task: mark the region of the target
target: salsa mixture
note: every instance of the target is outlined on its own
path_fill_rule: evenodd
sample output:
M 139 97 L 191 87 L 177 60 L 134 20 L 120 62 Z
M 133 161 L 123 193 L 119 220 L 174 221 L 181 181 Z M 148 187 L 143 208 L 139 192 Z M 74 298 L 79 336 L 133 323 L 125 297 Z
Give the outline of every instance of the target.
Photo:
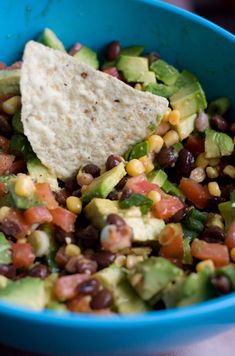
M 194 304 L 232 292 L 235 288 L 235 154 L 234 146 L 235 124 L 228 121 L 230 103 L 228 98 L 221 97 L 209 103 L 197 78 L 187 70 L 180 71 L 160 57 L 158 53 L 145 54 L 142 45 L 123 48 L 115 41 L 109 44 L 102 55 L 105 60 L 100 64 L 96 53 L 77 42 L 68 53 L 94 68 L 115 77 L 136 89 L 167 98 L 169 102 L 169 108 L 157 127 L 152 127 L 152 134 L 128 149 L 124 155 L 120 155 L 119 147 L 108 156 L 104 168 L 91 163 L 78 167 L 76 175 L 64 181 L 39 161 L 25 135 L 21 118 L 20 72 L 21 62 L 17 62 L 10 66 L 0 63 L 0 293 L 0 300 L 12 302 L 37 310 L 49 309 L 93 314 L 106 313 L 139 313 Z M 46 29 L 39 40 L 46 46 L 65 52 L 63 44 L 51 30 Z

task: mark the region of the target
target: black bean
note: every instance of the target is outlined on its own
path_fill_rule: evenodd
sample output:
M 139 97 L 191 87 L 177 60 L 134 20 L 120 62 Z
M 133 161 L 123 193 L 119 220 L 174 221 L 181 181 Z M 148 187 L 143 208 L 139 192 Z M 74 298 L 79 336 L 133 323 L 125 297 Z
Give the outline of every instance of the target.
M 55 262 L 57 263 L 59 267 L 63 268 L 66 264 L 68 262 L 69 258 L 65 253 L 65 246 L 61 246 L 63 247 L 60 247 L 57 251 L 55 258 Z
M 17 222 L 10 220 L 4 220 L 0 225 L 0 231 L 2 231 L 5 235 L 15 237 L 20 231 L 21 230 L 20 227 Z
M 229 200 L 230 198 L 231 193 L 235 191 L 235 184 L 231 183 L 229 184 L 228 184 L 223 187 L 221 187 L 221 195 L 224 199 L 225 197 L 225 200 Z
M 218 213 L 219 211 L 218 204 L 219 204 L 226 201 L 227 200 L 222 197 L 221 197 L 212 196 L 208 198 L 207 205 L 207 210 L 210 212 Z
M 112 61 L 116 59 L 120 53 L 121 48 L 120 46 L 120 42 L 116 41 L 114 41 L 110 43 L 107 47 L 106 52 L 106 56 L 108 60 Z
M 92 175 L 94 178 L 99 176 L 100 174 L 100 169 L 97 165 L 93 164 L 88 164 L 84 166 L 83 169 L 84 172 Z
M 162 168 L 165 168 L 174 166 L 177 160 L 177 154 L 173 147 L 169 147 L 169 148 L 164 147 L 157 156 L 157 161 Z
M 66 204 L 66 200 L 70 194 L 65 190 L 67 189 L 61 189 L 55 192 L 53 192 L 53 193 L 55 197 L 55 198 L 60 205 L 64 205 Z
M 93 259 L 97 262 L 99 268 L 101 269 L 107 267 L 112 263 L 114 262 L 116 256 L 115 254 L 108 251 L 102 250 L 100 250 L 93 255 Z
M 122 190 L 130 177 L 127 175 L 123 177 L 116 186 L 116 188 L 121 190 L 121 188 Z
M 106 223 L 108 225 L 116 225 L 118 227 L 122 227 L 126 225 L 126 224 L 124 220 L 120 215 L 116 214 L 112 213 L 114 214 L 110 214 L 107 216 Z
M 118 200 L 119 198 L 119 192 L 115 189 L 113 189 L 109 194 L 107 197 L 107 199 L 112 200 Z
M 7 115 L 1 114 L 0 115 L 0 132 L 4 135 L 8 135 L 12 133 L 12 128 L 9 122 L 9 117 Z
M 36 265 L 32 268 L 29 270 L 28 275 L 32 277 L 41 278 L 39 279 L 44 279 L 48 276 L 49 272 L 48 267 L 46 265 L 40 264 L 38 264 Z
M 232 291 L 232 286 L 231 282 L 227 276 L 223 275 L 218 275 L 214 277 L 213 277 L 211 281 L 212 284 L 220 296 L 222 293 L 222 295 L 227 294 Z
M 222 243 L 223 245 L 225 238 L 225 233 L 220 227 L 216 226 L 211 226 L 203 231 L 199 236 L 199 239 L 203 240 L 209 243 Z
M 177 223 L 184 219 L 185 215 L 186 216 L 188 208 L 189 207 L 185 206 L 184 207 L 172 216 L 169 220 L 169 222 L 173 223 Z
M 65 182 L 65 187 L 66 191 L 70 194 L 77 189 L 78 189 L 78 185 L 77 180 L 75 175 L 74 177 L 73 177 L 69 179 Z
M 88 225 L 87 227 L 76 230 L 75 234 L 76 238 L 80 240 L 85 248 L 89 248 L 96 247 L 99 242 L 99 230 L 92 226 L 93 225 Z
M 94 296 L 99 292 L 100 287 L 101 287 L 99 282 L 95 279 L 89 279 L 91 280 L 87 280 L 78 285 L 77 291 L 82 294 Z
M 183 148 L 179 153 L 179 156 L 177 162 L 177 168 L 180 173 L 183 177 L 188 177 L 192 169 L 193 164 L 194 162 L 194 158 L 193 154 L 189 151 L 187 149 Z
M 222 116 L 218 115 L 214 115 L 211 119 L 211 124 L 212 128 L 218 131 L 223 132 L 227 131 L 228 129 L 228 124 L 227 122 Z
M 95 295 L 92 299 L 90 304 L 92 309 L 98 310 L 99 309 L 104 309 L 110 307 L 112 303 L 112 294 L 107 289 L 103 289 Z
M 113 168 L 118 165 L 122 161 L 122 157 L 117 155 L 113 155 L 113 154 L 109 156 L 106 161 L 106 170 L 109 170 Z
M 128 188 L 124 188 L 122 192 L 122 194 L 120 198 L 120 200 L 124 200 L 130 197 L 133 193 L 132 189 Z
M 73 274 L 74 273 L 86 273 L 91 274 L 96 272 L 97 268 L 97 264 L 96 262 L 85 257 L 81 255 L 70 258 L 69 260 L 66 264 L 65 267 L 66 271 Z
M 230 124 L 230 129 L 229 127 L 231 135 L 234 137 L 235 135 L 235 122 Z
M 59 227 L 55 226 L 54 233 L 54 237 L 57 242 L 61 245 L 66 243 L 66 238 L 70 238 L 72 243 L 76 242 L 75 241 L 75 238 L 73 233 L 69 232 L 71 233 L 66 232 L 62 229 Z
M 1 264 L 0 265 L 0 275 L 2 275 L 10 279 L 14 279 L 16 276 L 16 269 L 13 265 Z

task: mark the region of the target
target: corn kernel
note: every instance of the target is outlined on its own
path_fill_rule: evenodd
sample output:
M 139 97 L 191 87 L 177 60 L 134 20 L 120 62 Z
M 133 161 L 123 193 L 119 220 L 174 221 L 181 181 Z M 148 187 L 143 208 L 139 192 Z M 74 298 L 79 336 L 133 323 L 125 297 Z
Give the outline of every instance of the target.
M 23 244 L 27 242 L 27 239 L 25 238 L 21 238 L 17 239 L 17 241 L 18 244 Z
M 13 115 L 20 109 L 21 105 L 21 100 L 20 96 L 14 96 L 10 98 L 3 102 L 2 107 L 3 111 L 8 114 L 11 115 Z
M 206 177 L 206 175 L 204 169 L 200 167 L 196 167 L 198 168 L 195 168 L 191 171 L 190 176 L 190 180 L 191 178 L 194 182 L 199 183 L 203 182 L 203 181 Z
M 220 162 L 220 158 L 210 158 L 209 161 L 210 166 L 214 167 L 218 166 L 218 165 Z
M 208 184 L 208 190 L 210 194 L 210 195 L 215 196 L 219 196 L 217 197 L 221 196 L 221 191 L 217 182 L 211 182 L 209 183 Z
M 141 174 L 145 172 L 145 168 L 141 161 L 137 159 L 133 159 L 129 161 L 126 166 L 126 170 L 128 174 L 128 175 L 132 176 L 136 176 Z
M 137 84 L 133 87 L 137 90 L 142 91 L 143 90 L 143 86 L 139 83 L 135 83 Z
M 36 230 L 30 234 L 28 238 L 29 243 L 31 244 L 35 253 L 37 257 L 41 257 L 48 254 L 50 246 L 50 242 L 49 237 L 46 232 L 45 232 L 41 230 Z
M 147 197 L 153 201 L 155 203 L 160 201 L 161 200 L 161 196 L 160 193 L 154 190 L 150 191 L 147 195 Z
M 164 143 L 164 141 L 162 137 L 158 135 L 153 135 L 148 138 L 149 150 L 150 152 L 155 151 L 153 152 L 159 153 Z
M 202 154 L 199 154 L 196 160 L 196 165 L 197 167 L 206 168 L 208 166 L 209 162 L 209 161 L 207 158 L 206 160 L 205 153 L 200 153 Z
M 213 271 L 215 270 L 215 266 L 212 260 L 208 259 L 209 260 L 205 260 L 200 262 L 196 265 L 196 271 L 198 272 L 202 272 L 205 268 L 209 268 L 212 272 Z
M 168 117 L 168 121 L 171 125 L 175 126 L 179 124 L 180 122 L 180 114 L 179 110 L 173 110 L 169 113 Z
M 209 215 L 206 223 L 207 227 L 209 227 L 216 226 L 222 229 L 223 230 L 224 230 L 224 226 L 222 216 L 218 214 L 216 214 L 210 213 Z
M 0 275 L 0 289 L 3 288 L 5 288 L 8 282 L 8 278 L 2 275 Z
M 71 237 L 67 237 L 69 236 L 65 237 L 65 242 L 67 245 L 72 243 L 72 241 Z
M 168 107 L 167 110 L 162 119 L 163 122 L 168 122 L 169 115 L 172 110 Z
M 35 190 L 35 186 L 30 176 L 28 176 L 24 174 L 18 174 L 15 184 L 15 192 L 18 196 L 27 197 L 33 194 Z
M 143 279 L 143 275 L 140 273 L 136 273 L 136 275 L 135 273 L 131 279 L 131 282 L 132 286 L 137 286 Z
M 160 136 L 164 136 L 164 135 L 170 128 L 170 126 L 168 122 L 164 122 L 163 119 L 158 126 L 156 130 L 155 134 Z
M 65 248 L 65 253 L 68 257 L 72 257 L 80 255 L 81 251 L 79 247 L 79 246 L 76 245 L 71 243 L 72 244 L 68 244 Z
M 82 210 L 82 202 L 80 198 L 73 196 L 71 196 L 66 199 L 66 205 L 69 211 L 70 211 L 76 214 L 80 214 Z
M 126 259 L 126 268 L 129 269 L 133 268 L 136 264 L 143 261 L 144 260 L 143 256 L 128 255 Z
M 179 137 L 178 133 L 175 130 L 171 130 L 169 131 L 164 135 L 163 139 L 166 146 L 169 147 L 179 142 Z
M 235 248 L 232 248 L 230 252 L 230 255 L 233 262 L 235 262 Z
M 228 165 L 224 168 L 223 173 L 229 176 L 230 178 L 235 179 L 235 167 L 231 165 Z
M 126 256 L 122 255 L 118 255 L 115 259 L 114 263 L 119 267 L 121 267 L 125 265 L 126 261 Z
M 0 208 L 0 223 L 4 222 L 3 221 L 7 216 L 11 209 L 8 207 L 4 206 Z
M 151 172 L 154 168 L 154 166 L 150 159 L 146 156 L 143 156 L 138 159 L 142 162 L 142 165 L 143 163 L 145 169 L 145 173 L 147 173 Z
M 215 178 L 217 178 L 219 175 L 218 170 L 215 168 L 211 166 L 208 166 L 206 169 L 207 176 L 212 179 Z

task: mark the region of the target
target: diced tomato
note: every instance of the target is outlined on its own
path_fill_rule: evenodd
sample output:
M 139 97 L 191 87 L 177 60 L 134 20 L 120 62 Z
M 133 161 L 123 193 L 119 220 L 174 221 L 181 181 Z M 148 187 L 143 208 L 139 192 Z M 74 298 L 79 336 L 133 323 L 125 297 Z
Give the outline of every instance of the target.
M 235 220 L 229 227 L 226 238 L 225 243 L 228 247 L 229 248 L 231 249 L 235 247 Z
M 55 284 L 54 291 L 55 296 L 59 299 L 57 300 L 63 301 L 74 298 L 78 293 L 77 290 L 77 286 L 84 281 L 89 278 L 89 274 L 72 274 L 74 275 L 69 275 L 58 278 L 58 279 Z
M 76 214 L 75 214 L 71 212 L 66 209 L 59 207 L 58 207 L 55 209 L 50 210 L 50 212 L 52 216 L 52 223 L 58 226 L 62 229 L 67 232 L 72 232 L 74 231 L 74 227 L 75 221 L 77 217 Z
M 24 218 L 23 213 L 19 211 L 16 209 L 11 209 L 2 223 L 3 232 L 7 231 L 9 235 L 13 236 L 17 239 L 24 237 L 30 232 L 30 227 L 26 222 Z
M 8 173 L 8 172 L 12 165 L 14 160 L 14 157 L 15 156 L 4 153 L 0 153 L 0 176 L 5 174 Z
M 11 167 L 9 168 L 8 173 L 11 174 L 15 174 L 22 173 L 26 171 L 26 162 L 22 160 L 16 160 L 18 161 L 14 161 Z
M 43 206 L 37 206 L 27 209 L 24 213 L 24 217 L 27 224 L 32 225 L 36 223 L 38 224 L 42 224 L 47 222 L 51 222 L 52 220 L 52 216 L 47 208 Z
M 165 194 L 160 188 L 157 184 L 151 183 L 149 182 L 144 174 L 143 174 L 136 176 L 129 179 L 128 180 L 125 186 L 125 188 L 127 188 L 131 189 L 134 193 L 138 193 L 140 194 L 147 195 L 150 191 L 154 190 L 158 191 L 163 197 Z
M 17 268 L 26 268 L 30 266 L 34 261 L 36 257 L 34 253 L 33 254 L 32 246 L 28 243 L 23 243 L 17 244 L 17 243 L 12 245 L 12 255 L 13 265 Z
M 0 70 L 2 70 L 6 68 L 6 64 L 4 62 L 0 62 Z
M 162 136 L 170 129 L 170 127 L 169 123 L 165 121 L 161 121 L 156 130 L 156 134 Z
M 10 141 L 6 138 L 5 137 L 0 135 L 0 148 L 4 151 L 2 152 L 7 153 L 9 148 L 9 145 Z
M 192 180 L 188 178 L 182 178 L 180 182 L 180 183 L 179 187 L 188 200 L 190 200 L 197 208 L 202 209 L 206 207 L 208 201 L 209 195 L 207 187 L 203 187 L 201 184 L 197 183 Z
M 174 196 L 170 196 L 170 195 L 163 198 L 158 202 L 153 205 L 152 209 L 154 216 L 160 219 L 166 220 L 173 216 L 173 215 L 184 207 L 183 203 L 180 200 L 180 199 Z
M 183 233 L 182 228 L 180 224 L 173 224 L 173 223 L 165 226 L 164 230 L 161 233 L 159 237 L 159 242 L 161 245 L 159 253 L 160 256 L 167 258 L 181 260 L 183 259 L 184 252 L 183 247 Z
M 120 74 L 117 69 L 116 67 L 108 67 L 110 68 L 106 68 L 102 70 L 103 72 L 110 75 L 115 77 L 119 79 L 121 78 Z
M 204 139 L 198 136 L 192 135 L 190 135 L 187 140 L 185 144 L 185 148 L 188 150 L 195 156 L 199 155 L 199 154 L 204 152 Z
M 48 209 L 54 209 L 58 207 L 58 203 L 55 198 L 48 183 L 38 183 L 34 186 L 36 186 L 36 193 L 35 193 L 39 200 L 45 203 Z
M 191 245 L 191 250 L 192 256 L 201 260 L 204 260 L 211 259 L 214 263 L 216 267 L 226 266 L 230 262 L 229 255 L 228 247 L 227 246 L 216 243 L 208 243 L 202 240 L 196 239 L 194 239 Z
M 69 54 L 73 56 L 75 54 L 81 49 L 82 45 L 78 42 L 77 43 L 76 42 L 70 50 L 69 49 Z
M 2 198 L 6 193 L 6 188 L 4 183 L 0 182 L 0 198 Z

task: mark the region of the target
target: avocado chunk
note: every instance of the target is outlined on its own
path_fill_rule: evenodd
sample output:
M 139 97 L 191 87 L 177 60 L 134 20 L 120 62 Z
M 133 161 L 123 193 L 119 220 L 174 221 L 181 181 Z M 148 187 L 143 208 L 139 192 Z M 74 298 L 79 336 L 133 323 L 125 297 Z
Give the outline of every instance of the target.
M 125 167 L 123 162 L 122 161 L 119 165 L 104 173 L 100 176 L 94 179 L 90 185 L 89 184 L 88 189 L 82 196 L 84 203 L 88 203 L 92 198 L 97 197 L 102 198 L 106 198 L 108 195 L 112 190 L 126 174 Z
M 89 65 L 95 69 L 98 69 L 99 67 L 99 63 L 96 52 L 87 47 L 84 47 L 83 45 L 79 51 L 74 54 L 74 58 L 78 58 L 80 61 Z
M 3 264 L 8 264 L 12 263 L 12 259 L 11 246 L 10 242 L 6 239 L 5 235 L 1 232 L 0 233 L 0 265 Z
M 176 80 L 174 86 L 179 89 L 187 86 L 193 83 L 198 81 L 195 75 L 190 72 L 186 70 L 183 70 L 179 75 Z
M 66 51 L 63 44 L 58 38 L 54 32 L 50 29 L 46 27 L 42 34 L 40 40 L 45 46 L 64 52 L 66 52 Z
M 130 226 L 133 230 L 133 241 L 138 242 L 157 241 L 160 233 L 163 229 L 165 225 L 164 221 L 156 218 L 151 218 L 146 215 L 142 216 L 140 209 L 138 207 L 134 207 L 127 209 L 120 209 L 117 201 L 112 201 L 108 199 L 104 199 L 94 198 L 85 208 L 85 215 L 92 223 L 96 227 L 100 229 L 104 227 L 107 217 L 110 213 L 118 214 L 125 220 L 126 224 Z
M 59 186 L 58 183 L 57 178 L 54 172 L 50 170 L 42 164 L 38 158 L 32 158 L 34 159 L 30 159 L 27 163 L 27 167 L 29 174 L 33 179 L 35 182 L 40 183 L 49 183 L 52 190 L 55 191 L 59 190 Z
M 181 118 L 179 124 L 175 126 L 181 140 L 183 140 L 189 136 L 193 131 L 195 126 L 195 123 L 197 115 L 196 113 L 193 114 L 187 117 Z
M 118 313 L 125 314 L 142 313 L 148 311 L 149 307 L 139 297 L 126 278 L 124 273 L 120 268 L 114 264 L 96 273 L 93 277 L 100 281 L 103 286 L 112 292 L 113 295 L 114 307 Z
M 181 298 L 181 296 L 182 288 L 186 278 L 184 273 L 183 273 L 181 274 L 180 274 L 166 286 L 163 290 L 161 298 L 164 303 L 166 308 L 172 308 L 176 307 L 179 302 Z
M 156 82 L 156 79 L 154 73 L 149 71 L 148 64 L 148 60 L 147 58 L 132 56 L 124 55 L 120 55 L 120 56 L 117 61 L 116 65 L 118 70 L 121 71 L 125 79 L 129 82 L 138 82 L 147 84 Z
M 147 176 L 149 182 L 156 184 L 160 187 L 162 187 L 167 180 L 167 174 L 162 170 L 161 169 L 154 171 L 150 172 Z
M 0 96 L 11 95 L 16 95 L 20 94 L 20 71 L 19 69 L 15 69 L 13 70 L 1 70 L 0 73 Z
M 120 55 L 133 56 L 139 56 L 143 53 L 144 49 L 144 46 L 132 46 L 130 47 L 122 48 L 120 54 Z
M 206 158 L 214 158 L 224 156 L 230 156 L 234 148 L 234 144 L 233 141 L 231 137 L 224 133 L 218 132 L 211 129 L 207 129 L 205 133 L 206 133 L 205 144 L 205 150 Z
M 169 85 L 173 85 L 179 75 L 179 73 L 177 69 L 163 60 L 162 59 L 158 59 L 151 64 L 150 68 L 155 74 L 157 78 L 165 84 Z
M 226 202 L 225 202 L 218 205 L 220 213 L 222 216 L 225 222 L 225 226 L 227 229 L 230 225 L 235 219 L 235 202 L 231 200 Z
M 211 279 L 213 275 L 212 269 L 206 268 L 204 270 L 198 273 L 191 273 L 186 279 L 182 287 L 182 291 L 181 298 L 178 304 L 178 306 L 185 306 L 201 302 L 212 298 L 215 296 L 215 292 L 210 282 Z
M 46 302 L 46 298 L 43 281 L 37 278 L 26 277 L 20 279 L 13 282 L 8 282 L 5 288 L 0 289 L 0 300 L 16 304 L 35 310 L 40 310 L 44 309 Z
M 166 259 L 161 257 L 156 257 L 152 256 L 146 260 L 137 264 L 130 272 L 128 275 L 128 279 L 139 295 L 143 300 L 149 300 L 151 299 L 160 292 L 173 280 L 180 274 L 182 273 L 181 269 L 180 269 L 174 265 Z
M 181 115 L 181 118 L 184 118 L 205 109 L 207 107 L 207 103 L 206 99 L 205 94 L 199 82 L 197 81 L 192 82 L 192 83 L 180 88 L 177 92 L 170 97 L 170 103 L 173 109 L 175 109 L 179 111 Z
M 229 109 L 231 105 L 231 104 L 230 100 L 226 97 L 221 97 L 211 102 L 210 103 L 208 106 L 208 111 L 207 111 L 210 116 L 211 114 L 211 116 L 216 114 L 220 115 L 224 115 Z
M 21 112 L 19 109 L 14 115 L 12 119 L 12 124 L 13 128 L 17 134 L 18 133 L 23 134 L 24 132 L 23 128 L 23 124 L 21 120 Z
M 174 94 L 177 90 L 178 89 L 174 86 L 168 86 L 164 84 L 160 83 L 154 83 L 154 82 L 145 86 L 144 90 L 150 92 L 153 94 L 167 98 L 168 98 Z

